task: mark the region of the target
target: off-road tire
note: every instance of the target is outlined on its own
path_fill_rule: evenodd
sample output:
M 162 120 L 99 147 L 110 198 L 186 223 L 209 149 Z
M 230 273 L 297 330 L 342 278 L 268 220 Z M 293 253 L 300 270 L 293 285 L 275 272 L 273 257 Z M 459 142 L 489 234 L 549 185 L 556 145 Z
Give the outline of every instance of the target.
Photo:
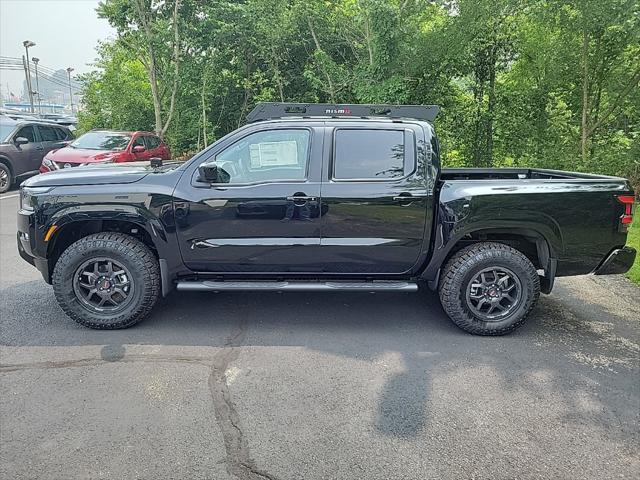
M 53 271 L 52 282 L 56 299 L 67 315 L 83 326 L 95 329 L 120 329 L 129 327 L 139 322 L 151 311 L 159 296 L 160 288 L 160 275 L 158 262 L 154 255 L 143 243 L 126 234 L 105 232 L 87 236 L 70 245 L 60 256 Z M 97 258 L 104 257 L 110 258 L 126 267 L 130 273 L 135 287 L 132 292 L 133 297 L 122 311 L 115 313 L 97 313 L 86 308 L 75 294 L 73 283 L 75 274 L 80 265 L 93 257 Z
M 470 333 L 478 335 L 503 335 L 511 332 L 524 324 L 527 316 L 537 301 L 540 291 L 540 284 L 537 272 L 530 260 L 520 252 L 507 245 L 493 242 L 484 242 L 471 245 L 460 250 L 451 257 L 443 269 L 439 289 L 439 294 L 442 306 L 447 314 L 458 327 Z M 488 321 L 476 315 L 468 304 L 466 296 L 467 287 L 477 273 L 486 268 L 503 267 L 508 269 L 516 275 L 520 282 L 522 291 L 519 303 L 508 316 L 497 321 Z
M 0 193 L 4 193 L 10 189 L 14 182 L 14 180 L 10 168 L 4 163 L 0 162 L 0 169 L 6 176 L 6 180 L 4 184 L 0 183 Z

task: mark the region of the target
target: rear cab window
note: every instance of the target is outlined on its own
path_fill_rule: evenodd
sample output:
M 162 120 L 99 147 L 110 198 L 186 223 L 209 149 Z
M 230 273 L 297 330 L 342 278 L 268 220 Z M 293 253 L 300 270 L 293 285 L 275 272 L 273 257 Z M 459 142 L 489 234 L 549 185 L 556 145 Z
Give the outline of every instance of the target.
M 401 128 L 379 129 L 341 127 L 334 130 L 334 146 L 331 179 L 335 181 L 393 181 L 408 176 L 414 169 L 413 134 L 411 130 Z

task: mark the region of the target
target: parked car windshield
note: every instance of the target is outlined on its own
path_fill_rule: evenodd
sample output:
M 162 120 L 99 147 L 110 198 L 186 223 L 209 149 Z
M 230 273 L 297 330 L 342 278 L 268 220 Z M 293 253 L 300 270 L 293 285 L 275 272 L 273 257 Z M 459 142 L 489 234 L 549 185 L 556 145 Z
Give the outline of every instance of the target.
M 80 149 L 101 150 L 121 150 L 125 149 L 130 140 L 130 136 L 125 134 L 105 132 L 90 132 L 83 135 L 69 145 L 72 147 Z

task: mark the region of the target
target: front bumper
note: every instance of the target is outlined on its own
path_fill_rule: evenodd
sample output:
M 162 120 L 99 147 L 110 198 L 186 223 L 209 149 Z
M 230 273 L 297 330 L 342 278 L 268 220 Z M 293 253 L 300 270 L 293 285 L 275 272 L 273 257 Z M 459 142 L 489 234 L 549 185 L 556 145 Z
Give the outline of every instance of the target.
M 634 263 L 636 256 L 636 249 L 626 246 L 621 248 L 613 250 L 595 270 L 593 273 L 597 275 L 621 274 L 628 271 Z
M 17 236 L 17 245 L 19 254 L 24 260 L 37 268 L 41 273 L 44 279 L 47 283 L 51 282 L 48 260 L 36 254 L 34 247 L 35 237 L 35 232 L 34 215 L 21 209 L 18 213 L 17 225 L 18 229 Z

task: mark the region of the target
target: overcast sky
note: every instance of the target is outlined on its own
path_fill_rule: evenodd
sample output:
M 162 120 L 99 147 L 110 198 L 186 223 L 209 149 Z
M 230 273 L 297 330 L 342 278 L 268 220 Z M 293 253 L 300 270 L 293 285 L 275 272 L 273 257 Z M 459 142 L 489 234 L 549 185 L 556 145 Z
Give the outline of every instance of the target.
M 98 18 L 95 10 L 99 0 L 0 0 L 0 56 L 21 57 L 24 53 L 23 40 L 30 40 L 38 44 L 29 50 L 31 56 L 39 57 L 41 65 L 55 70 L 71 66 L 75 69 L 74 73 L 83 73 L 92 69 L 89 65 L 95 58 L 95 50 L 98 40 L 104 40 L 115 34 L 106 21 Z M 17 94 L 21 93 L 24 72 L 0 70 L 0 91 L 5 95 L 8 83 L 11 90 Z

